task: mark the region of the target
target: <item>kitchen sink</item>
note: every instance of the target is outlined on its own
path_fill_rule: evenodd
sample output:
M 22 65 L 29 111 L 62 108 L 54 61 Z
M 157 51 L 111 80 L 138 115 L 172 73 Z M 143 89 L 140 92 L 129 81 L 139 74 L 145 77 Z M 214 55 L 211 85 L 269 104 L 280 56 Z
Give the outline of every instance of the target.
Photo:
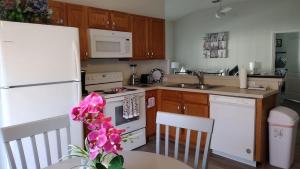
M 180 84 L 175 84 L 165 85 L 165 87 L 170 87 L 183 88 L 192 89 L 196 89 L 205 90 L 210 89 L 215 86 L 211 86 L 206 84 L 198 85 L 200 84 L 193 84 L 179 83 Z

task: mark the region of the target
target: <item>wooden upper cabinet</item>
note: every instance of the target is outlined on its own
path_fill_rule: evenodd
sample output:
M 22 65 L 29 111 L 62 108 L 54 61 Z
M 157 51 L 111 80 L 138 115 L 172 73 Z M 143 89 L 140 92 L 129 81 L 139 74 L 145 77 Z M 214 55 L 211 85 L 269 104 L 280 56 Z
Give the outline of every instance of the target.
M 129 14 L 115 11 L 111 11 L 110 13 L 110 17 L 111 21 L 112 30 L 128 32 L 131 32 L 131 16 Z
M 141 16 L 133 16 L 132 26 L 133 40 L 133 59 L 149 59 L 147 60 L 154 59 L 165 59 L 165 21 L 162 19 L 158 19 Z
M 147 17 L 139 16 L 133 16 L 132 23 L 132 30 L 133 56 L 134 59 L 148 59 L 149 54 L 148 49 L 148 19 Z
M 51 0 L 49 0 L 48 3 L 48 8 L 52 10 L 52 14 L 50 19 L 50 23 L 54 25 L 66 25 L 66 13 L 65 9 L 66 7 L 65 3 L 60 2 Z
M 80 48 L 80 52 L 81 60 L 84 60 L 88 58 L 88 41 L 87 22 L 87 8 L 83 6 L 79 5 L 69 4 L 66 5 L 67 12 L 67 16 L 68 26 L 75 27 L 79 28 L 79 32 Z
M 165 59 L 165 21 L 162 19 L 157 19 L 151 18 L 150 20 L 149 39 L 149 45 L 151 58 L 156 59 Z
M 88 26 L 89 28 L 106 29 L 111 29 L 110 14 L 111 13 L 107 10 L 94 8 L 88 8 Z
M 119 31 L 130 32 L 131 30 L 131 18 L 129 14 L 115 11 L 111 11 L 102 9 L 94 8 L 88 8 L 88 24 L 89 28 L 103 29 Z

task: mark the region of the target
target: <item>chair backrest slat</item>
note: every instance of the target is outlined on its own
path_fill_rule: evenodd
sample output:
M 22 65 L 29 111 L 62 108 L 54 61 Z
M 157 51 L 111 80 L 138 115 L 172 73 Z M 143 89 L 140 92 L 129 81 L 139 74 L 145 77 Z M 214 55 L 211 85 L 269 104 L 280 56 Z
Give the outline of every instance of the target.
M 61 142 L 60 133 L 60 129 L 56 129 L 56 136 L 57 146 L 58 158 L 61 159 L 62 157 Z
M 189 152 L 190 138 L 191 130 L 189 129 L 187 130 L 186 139 L 185 147 L 184 162 L 187 163 L 188 161 Z
M 207 167 L 207 163 L 208 153 L 206 153 L 207 152 L 208 152 L 211 142 L 211 139 L 212 131 L 208 133 L 207 134 L 205 148 L 204 152 L 205 152 L 204 154 L 203 157 L 202 169 L 206 169 Z
M 46 151 L 47 163 L 48 166 L 52 164 L 51 159 L 50 147 L 48 133 L 46 132 L 43 133 L 44 138 L 45 146 Z
M 35 162 L 36 168 L 39 169 L 41 168 L 39 159 L 38 154 L 38 152 L 36 142 L 35 136 L 31 136 L 30 138 L 33 151 L 34 158 Z
M 180 128 L 178 127 L 176 127 L 175 143 L 174 158 L 177 159 L 178 159 L 178 153 L 179 149 L 178 151 L 179 145 L 179 140 Z
M 165 126 L 165 156 L 167 157 L 168 156 L 169 146 L 169 126 Z
M 6 141 L 5 146 L 7 153 L 10 165 L 12 169 L 16 169 L 16 165 L 14 157 L 12 152 L 11 147 L 8 141 L 7 143 Z
M 16 140 L 19 152 L 20 160 L 21 160 L 21 164 L 23 169 L 27 169 L 27 164 L 26 163 L 24 151 L 23 146 L 21 140 L 22 139 L 17 139 L 19 140 Z
M 203 134 L 199 131 L 198 130 L 197 136 L 197 140 L 195 152 L 194 167 L 194 168 L 198 167 L 199 156 L 200 152 L 201 134 Z
M 169 127 L 176 127 L 175 144 L 174 158 L 178 160 L 178 153 L 180 138 L 180 128 L 186 129 L 186 138 L 185 147 L 184 162 L 186 163 L 188 162 L 189 152 L 190 147 L 191 131 L 197 131 L 197 140 L 195 152 L 194 169 L 198 169 L 198 162 L 200 153 L 201 141 L 201 136 L 203 132 L 207 134 L 202 164 L 202 169 L 207 169 L 207 162 L 208 152 L 210 145 L 211 136 L 213 128 L 214 121 L 212 119 L 192 116 L 173 113 L 161 112 L 157 112 L 156 124 L 156 153 L 159 154 L 160 152 L 160 125 L 164 125 L 166 127 L 165 134 L 165 156 L 168 156 L 169 143 Z
M 32 122 L 8 127 L 4 127 L 0 129 L 0 136 L 1 140 L 0 141 L 4 142 L 6 149 L 11 168 L 16 169 L 16 165 L 14 155 L 12 152 L 12 148 L 10 142 L 16 141 L 18 147 L 22 168 L 25 169 L 28 167 L 27 165 L 35 163 L 37 169 L 41 168 L 39 159 L 39 155 L 35 136 L 41 134 L 43 135 L 46 154 L 47 164 L 48 166 L 52 164 L 49 135 L 47 134 L 51 131 L 55 131 L 56 133 L 54 137 L 56 137 L 58 158 L 60 159 L 62 156 L 62 150 L 61 146 L 62 142 L 61 143 L 60 129 L 66 128 L 67 138 L 67 142 L 69 145 L 71 141 L 70 128 L 70 123 L 68 114 L 61 116 Z M 26 158 L 25 158 L 22 139 L 29 137 L 31 142 L 34 158 L 34 162 L 32 161 L 26 163 Z
M 157 124 L 156 127 L 156 154 L 160 154 L 160 124 Z

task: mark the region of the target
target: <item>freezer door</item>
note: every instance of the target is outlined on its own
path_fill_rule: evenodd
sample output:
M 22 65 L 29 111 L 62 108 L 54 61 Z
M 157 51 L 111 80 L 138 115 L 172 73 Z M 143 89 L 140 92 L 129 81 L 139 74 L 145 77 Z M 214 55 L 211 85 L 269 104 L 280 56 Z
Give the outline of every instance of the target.
M 64 81 L 80 81 L 80 63 L 78 29 L 69 27 L 55 26 L 23 23 L 0 21 L 0 87 L 19 86 L 24 85 L 48 83 Z
M 1 107 L 0 116 L 0 127 L 7 126 L 34 121 L 47 118 L 69 113 L 72 107 L 78 104 L 81 98 L 81 86 L 80 82 L 75 82 L 71 83 L 66 83 L 47 85 L 36 86 L 5 89 L 0 90 Z M 78 122 L 71 121 L 71 144 L 82 146 L 83 144 L 83 133 L 82 124 Z M 41 156 L 40 160 L 42 164 L 42 168 L 46 166 L 46 158 L 45 153 L 44 142 L 42 136 L 37 137 L 37 141 L 39 153 Z M 24 148 L 27 153 L 25 155 L 28 161 L 33 161 L 33 154 L 31 145 L 29 139 L 22 139 Z M 49 135 L 50 141 L 55 143 L 51 145 L 51 155 L 54 163 L 57 161 L 56 144 L 56 140 L 51 136 L 55 133 Z M 64 154 L 65 156 L 67 152 L 67 148 L 66 135 L 62 133 L 61 137 L 63 140 Z M 0 167 L 6 164 L 3 160 L 0 160 Z M 36 168 L 32 164 L 30 168 Z M 1 154 L 4 154 L 1 149 Z M 12 152 L 18 152 L 17 150 Z M 2 156 L 1 159 L 5 159 Z M 17 148 L 16 144 L 14 147 Z

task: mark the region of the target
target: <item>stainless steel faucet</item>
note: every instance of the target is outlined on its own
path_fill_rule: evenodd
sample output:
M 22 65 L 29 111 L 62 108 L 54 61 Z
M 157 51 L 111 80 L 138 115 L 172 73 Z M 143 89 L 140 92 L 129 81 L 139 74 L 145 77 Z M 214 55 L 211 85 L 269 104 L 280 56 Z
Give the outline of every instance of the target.
M 198 72 L 194 71 L 192 73 L 193 76 L 197 76 L 197 77 L 199 81 L 199 85 L 203 85 L 204 83 L 203 76 L 204 76 L 203 72 L 199 71 Z

